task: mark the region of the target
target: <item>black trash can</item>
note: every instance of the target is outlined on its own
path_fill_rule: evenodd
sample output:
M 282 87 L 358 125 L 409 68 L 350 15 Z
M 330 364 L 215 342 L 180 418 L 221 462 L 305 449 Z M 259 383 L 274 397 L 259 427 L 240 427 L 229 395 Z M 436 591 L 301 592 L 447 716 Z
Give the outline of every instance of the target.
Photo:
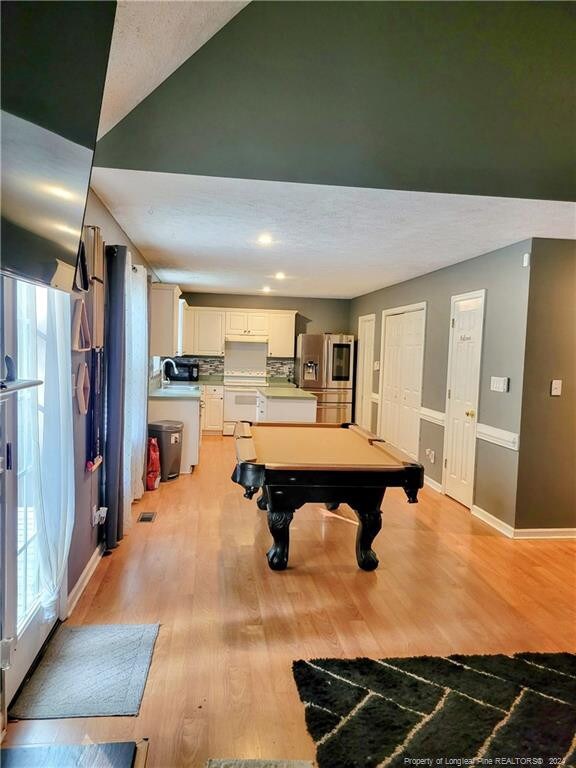
M 178 477 L 180 473 L 183 425 L 182 421 L 166 420 L 159 420 L 148 424 L 148 435 L 157 439 L 159 448 L 161 472 L 161 481 L 165 481 Z

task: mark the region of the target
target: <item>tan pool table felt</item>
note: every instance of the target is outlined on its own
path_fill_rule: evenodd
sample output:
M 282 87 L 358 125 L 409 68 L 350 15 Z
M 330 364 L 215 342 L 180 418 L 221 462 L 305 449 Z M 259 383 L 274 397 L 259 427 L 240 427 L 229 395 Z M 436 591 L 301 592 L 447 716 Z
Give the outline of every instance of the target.
M 284 426 L 246 425 L 245 437 L 237 437 L 237 452 L 239 460 L 263 464 L 268 467 L 315 468 L 357 469 L 362 467 L 373 469 L 403 467 L 403 461 L 393 454 L 383 443 L 377 442 L 371 445 L 366 435 L 359 430 L 328 427 Z

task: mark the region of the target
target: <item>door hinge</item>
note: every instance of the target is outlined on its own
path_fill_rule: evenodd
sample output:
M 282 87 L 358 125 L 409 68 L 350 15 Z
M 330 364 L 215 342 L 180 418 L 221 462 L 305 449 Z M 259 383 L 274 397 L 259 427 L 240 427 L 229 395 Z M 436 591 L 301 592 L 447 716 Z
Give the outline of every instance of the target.
M 13 644 L 14 640 L 13 638 L 5 638 L 0 641 L 0 670 L 5 670 L 9 669 L 11 665 Z
M 445 458 L 444 461 L 444 468 L 447 468 L 447 458 Z
M 448 389 L 448 394 L 447 392 L 448 399 L 451 399 L 451 389 Z
M 453 318 L 451 318 L 451 327 L 454 328 L 455 326 L 455 319 Z

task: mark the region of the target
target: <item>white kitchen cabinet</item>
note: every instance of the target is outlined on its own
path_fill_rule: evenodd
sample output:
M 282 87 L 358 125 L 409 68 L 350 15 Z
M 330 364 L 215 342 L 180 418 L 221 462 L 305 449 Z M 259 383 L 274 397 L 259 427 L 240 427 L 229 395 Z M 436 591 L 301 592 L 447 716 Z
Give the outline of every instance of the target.
M 181 474 L 189 474 L 199 461 L 200 435 L 200 400 L 184 397 L 175 397 L 150 398 L 148 402 L 148 421 L 152 422 L 160 420 L 174 420 L 183 422 L 182 450 L 180 470 Z
M 308 423 L 312 423 L 316 422 L 316 417 L 317 401 L 315 397 L 308 398 L 300 397 L 269 397 L 259 392 L 257 400 L 257 407 L 256 420 L 260 422 Z
M 294 357 L 295 337 L 295 324 L 296 312 L 275 312 L 268 315 L 268 357 L 283 357 L 290 358 Z
M 184 304 L 181 317 L 182 323 L 182 346 L 181 355 L 191 355 L 195 353 L 195 311 L 186 304 Z
M 203 431 L 216 432 L 222 432 L 223 424 L 224 394 L 224 390 L 223 386 L 216 386 L 206 385 L 204 388 L 204 402 L 202 427 Z
M 193 308 L 194 322 L 194 334 L 192 354 L 201 355 L 211 355 L 220 356 L 224 354 L 224 337 L 225 313 L 221 310 L 198 308 Z
M 151 356 L 161 356 L 172 357 L 178 354 L 179 350 L 178 340 L 179 336 L 179 300 L 181 292 L 179 286 L 160 283 L 153 283 L 151 287 L 150 304 L 150 341 L 149 350 Z
M 269 314 L 266 312 L 262 312 L 247 310 L 228 310 L 226 313 L 226 334 L 233 335 L 245 335 L 266 336 L 268 332 Z

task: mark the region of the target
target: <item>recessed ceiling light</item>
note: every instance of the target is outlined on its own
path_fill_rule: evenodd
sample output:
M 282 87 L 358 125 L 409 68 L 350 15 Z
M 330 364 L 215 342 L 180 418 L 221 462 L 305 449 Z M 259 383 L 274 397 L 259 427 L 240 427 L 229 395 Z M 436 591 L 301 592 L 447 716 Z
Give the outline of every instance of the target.
M 262 291 L 267 293 L 271 291 L 271 288 L 269 286 L 265 286 L 261 289 L 264 290 Z
M 258 236 L 257 242 L 261 245 L 267 246 L 272 244 L 273 243 L 273 239 L 271 234 L 267 233 L 263 233 Z
M 281 280 L 285 279 L 285 273 L 281 272 L 277 272 L 275 275 L 275 278 L 279 280 Z

